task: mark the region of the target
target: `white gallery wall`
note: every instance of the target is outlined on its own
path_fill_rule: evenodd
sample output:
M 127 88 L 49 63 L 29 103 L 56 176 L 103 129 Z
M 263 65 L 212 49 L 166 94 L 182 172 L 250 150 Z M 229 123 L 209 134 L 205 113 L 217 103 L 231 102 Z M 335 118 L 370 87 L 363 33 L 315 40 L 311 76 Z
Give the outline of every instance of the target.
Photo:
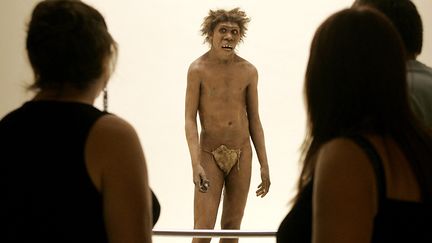
M 310 44 L 314 31 L 323 20 L 333 12 L 351 6 L 352 0 L 303 1 L 283 0 L 185 0 L 181 1 L 171 0 L 86 0 L 85 2 L 99 9 L 106 18 L 110 31 L 119 45 L 119 57 L 117 67 L 109 85 L 109 110 L 129 121 L 137 129 L 147 158 L 151 186 L 157 195 L 162 206 L 161 216 L 155 228 L 162 229 L 193 229 L 193 189 L 191 165 L 184 130 L 184 104 L 187 70 L 190 63 L 209 49 L 199 32 L 202 21 L 209 9 L 241 7 L 252 18 L 245 40 L 238 48 L 238 54 L 253 63 L 259 71 L 259 92 L 261 120 L 264 128 L 272 183 L 269 194 L 264 198 L 255 198 L 255 190 L 260 182 L 258 162 L 254 156 L 251 188 L 242 228 L 246 230 L 275 230 L 290 208 L 289 202 L 295 192 L 295 185 L 298 174 L 298 164 L 299 150 L 305 130 L 305 116 L 302 93 L 303 80 Z M 32 82 L 32 75 L 25 52 L 25 30 L 32 8 L 39 0 L 1 0 L 0 5 L 0 118 L 32 96 L 24 87 Z M 424 25 L 424 51 L 418 59 L 432 67 L 432 0 L 416 0 L 416 4 L 422 16 Z M 154 242 L 190 242 L 190 238 L 155 237 Z M 240 242 L 275 242 L 273 238 L 253 239 L 247 238 Z M 97 99 L 96 105 L 101 108 L 101 100 Z

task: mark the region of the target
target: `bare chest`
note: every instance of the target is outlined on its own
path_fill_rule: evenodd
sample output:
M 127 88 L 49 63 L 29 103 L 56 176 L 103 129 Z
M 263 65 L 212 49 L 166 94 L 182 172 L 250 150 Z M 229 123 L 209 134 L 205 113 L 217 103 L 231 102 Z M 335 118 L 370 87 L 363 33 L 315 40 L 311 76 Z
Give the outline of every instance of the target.
M 201 91 L 203 95 L 210 97 L 233 97 L 240 96 L 245 93 L 250 81 L 249 81 L 247 73 L 245 73 L 240 70 L 235 70 L 227 69 L 229 70 L 217 69 L 208 70 L 202 78 L 202 82 Z

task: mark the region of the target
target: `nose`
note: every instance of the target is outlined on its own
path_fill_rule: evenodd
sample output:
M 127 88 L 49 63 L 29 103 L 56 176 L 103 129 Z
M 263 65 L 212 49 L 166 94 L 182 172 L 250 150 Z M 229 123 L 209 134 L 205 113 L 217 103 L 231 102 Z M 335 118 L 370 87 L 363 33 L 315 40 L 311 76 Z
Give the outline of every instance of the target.
M 229 40 L 233 40 L 233 37 L 231 33 L 229 32 L 227 32 L 224 37 L 224 39 Z

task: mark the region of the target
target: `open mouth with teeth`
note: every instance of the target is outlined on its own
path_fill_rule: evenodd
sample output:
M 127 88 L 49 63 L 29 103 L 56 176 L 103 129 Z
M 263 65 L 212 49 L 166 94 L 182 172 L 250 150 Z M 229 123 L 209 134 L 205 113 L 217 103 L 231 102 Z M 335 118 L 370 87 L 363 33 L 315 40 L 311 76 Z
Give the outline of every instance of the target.
M 223 47 L 222 48 L 225 50 L 231 50 L 229 51 L 233 50 L 233 46 L 229 44 L 225 44 L 221 46 Z

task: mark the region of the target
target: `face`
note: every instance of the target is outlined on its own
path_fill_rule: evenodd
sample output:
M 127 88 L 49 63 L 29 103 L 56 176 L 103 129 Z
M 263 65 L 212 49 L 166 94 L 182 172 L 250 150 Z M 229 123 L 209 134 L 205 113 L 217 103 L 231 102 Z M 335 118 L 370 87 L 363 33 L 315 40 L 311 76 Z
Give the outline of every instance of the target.
M 212 43 L 212 49 L 216 50 L 216 51 L 228 54 L 234 53 L 236 45 L 237 45 L 240 40 L 240 29 L 237 23 L 229 22 L 222 22 L 218 24 L 217 25 L 213 32 L 211 41 Z

